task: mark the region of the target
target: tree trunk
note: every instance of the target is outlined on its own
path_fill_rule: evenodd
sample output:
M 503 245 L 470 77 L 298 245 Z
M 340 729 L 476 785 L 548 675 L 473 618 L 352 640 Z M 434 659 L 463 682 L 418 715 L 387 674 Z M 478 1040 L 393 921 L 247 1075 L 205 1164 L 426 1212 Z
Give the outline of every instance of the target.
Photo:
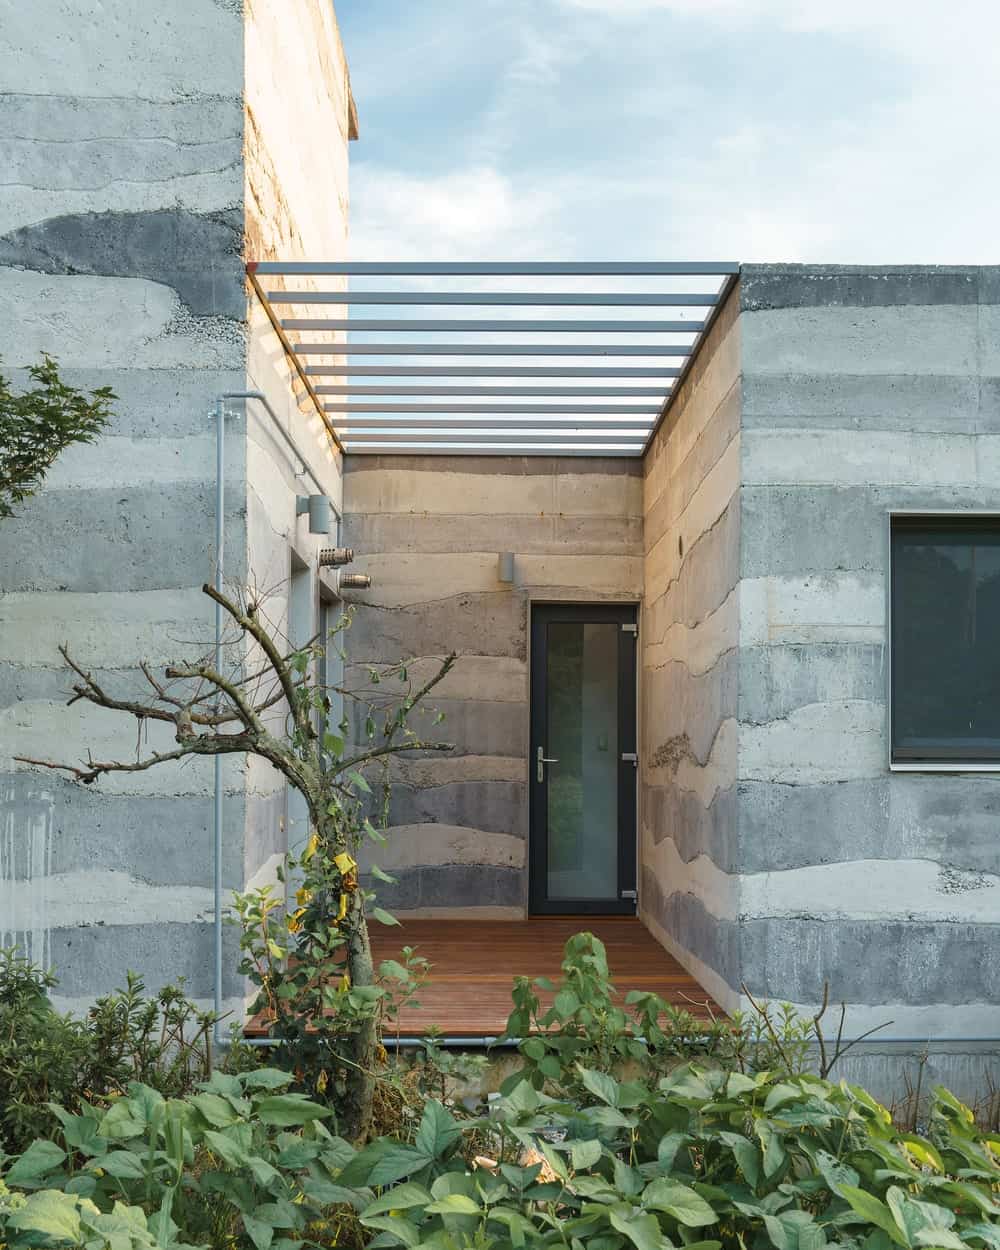
M 345 1082 L 346 1090 L 342 1106 L 337 1108 L 340 1134 L 349 1140 L 363 1143 L 370 1135 L 372 1129 L 376 1056 L 378 1041 L 377 1013 L 372 1012 L 349 1039 L 346 1047 Z M 359 884 L 350 892 L 348 908 L 341 931 L 347 942 L 346 970 L 352 987 L 371 986 L 374 982 L 374 970 L 362 892 Z M 348 849 L 342 830 L 327 812 L 328 800 L 324 795 L 322 800 L 310 804 L 311 814 L 325 853 L 332 856 Z M 336 905 L 337 899 L 330 899 L 331 905 Z
M 378 1042 L 377 1013 L 373 1013 L 365 1018 L 353 1036 L 349 1056 L 354 1066 L 348 1066 L 347 1090 L 343 1112 L 343 1135 L 352 1140 L 361 1142 L 369 1137 L 372 1127 L 376 1056 Z M 361 891 L 353 891 L 346 919 L 348 923 L 348 952 L 347 967 L 352 986 L 366 986 L 374 984 L 374 971 L 370 944 Z

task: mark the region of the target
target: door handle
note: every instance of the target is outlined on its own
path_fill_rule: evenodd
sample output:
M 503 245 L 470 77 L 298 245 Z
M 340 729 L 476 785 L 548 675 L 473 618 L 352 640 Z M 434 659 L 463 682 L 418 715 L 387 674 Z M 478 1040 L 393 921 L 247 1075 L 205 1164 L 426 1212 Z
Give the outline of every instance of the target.
M 543 782 L 545 778 L 544 769 L 544 764 L 554 764 L 560 761 L 556 758 L 544 756 L 544 748 L 540 745 L 537 749 L 536 762 L 536 776 L 538 782 Z

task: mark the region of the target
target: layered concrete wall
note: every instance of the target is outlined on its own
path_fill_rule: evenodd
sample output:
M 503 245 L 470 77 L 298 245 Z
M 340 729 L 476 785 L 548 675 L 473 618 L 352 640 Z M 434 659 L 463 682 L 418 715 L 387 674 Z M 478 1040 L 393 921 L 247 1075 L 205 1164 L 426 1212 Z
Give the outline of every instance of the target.
M 136 749 L 135 725 L 84 704 L 64 707 L 69 681 L 56 649 L 65 640 L 80 663 L 118 693 L 141 692 L 140 659 L 161 665 L 211 645 L 212 613 L 199 588 L 214 571 L 214 402 L 219 393 L 260 387 L 316 450 L 315 463 L 334 495 L 339 474 L 322 438 L 289 404 L 279 347 L 248 315 L 243 276 L 244 227 L 256 247 L 302 246 L 342 254 L 346 205 L 346 73 L 328 4 L 309 2 L 290 23 L 277 1 L 176 0 L 154 5 L 65 3 L 44 10 L 0 0 L 0 353 L 16 387 L 27 385 L 26 369 L 44 350 L 56 357 L 68 381 L 87 387 L 110 385 L 118 395 L 113 427 L 96 445 L 68 452 L 53 469 L 45 489 L 0 528 L 0 939 L 20 942 L 35 959 L 57 967 L 63 1002 L 81 1002 L 122 982 L 127 969 L 140 969 L 152 987 L 184 974 L 195 997 L 211 997 L 211 764 L 206 760 L 103 781 L 90 790 L 14 765 L 15 753 L 74 760 L 86 754 L 127 759 Z M 287 570 L 288 554 L 277 560 L 274 533 L 296 535 L 293 494 L 303 488 L 285 454 L 253 413 L 228 419 L 226 571 L 235 579 Z M 234 758 L 226 763 L 225 883 L 238 888 L 262 864 L 280 836 L 281 816 L 271 783 Z M 298 35 L 318 66 L 287 81 L 267 60 Z M 297 121 L 280 134 L 286 96 L 297 93 L 315 118 L 316 132 Z M 324 222 L 312 192 L 286 168 L 297 160 L 324 189 Z M 142 748 L 172 743 L 172 734 L 142 727 Z M 265 814 L 254 800 L 257 789 L 270 801 Z M 226 994 L 242 994 L 234 976 Z
M 996 848 L 1000 777 L 984 773 L 891 772 L 888 766 L 886 644 L 888 509 L 1000 509 L 1000 273 L 987 269 L 846 269 L 750 266 L 742 274 L 739 315 L 743 348 L 742 537 L 739 649 L 739 848 L 742 973 L 752 990 L 813 1006 L 829 980 L 832 999 L 849 1003 L 849 1033 L 892 1019 L 885 1037 L 995 1037 L 1000 996 L 1000 872 Z
M 348 142 L 355 134 L 348 70 L 332 4 L 317 0 L 290 6 L 282 0 L 247 0 L 245 7 L 245 245 L 247 260 L 346 260 L 348 217 Z M 319 549 L 337 543 L 336 518 L 330 535 L 310 534 L 307 515 L 296 516 L 296 496 L 325 493 L 338 515 L 342 509 L 341 456 L 284 353 L 260 302 L 252 297 L 249 308 L 247 388 L 262 391 L 304 457 L 301 462 L 291 454 L 261 402 L 252 400 L 242 406 L 246 459 L 246 565 L 250 581 L 266 594 L 268 617 L 281 633 L 300 645 L 318 634 L 320 596 L 328 593 L 316 566 Z M 305 805 L 288 790 L 281 776 L 262 760 L 250 761 L 246 809 L 245 874 L 256 885 L 272 880 L 285 850 L 308 839 Z M 283 278 L 261 279 L 269 290 L 283 285 Z M 325 306 L 330 317 L 345 316 L 344 307 Z M 274 722 L 278 729 L 285 718 L 279 709 Z
M 722 310 L 644 460 L 644 560 L 645 602 L 641 625 L 640 914 L 647 925 L 724 1006 L 733 1005 L 738 984 L 737 694 L 740 533 L 740 330 L 735 297 Z
M 128 968 L 141 969 L 152 986 L 185 974 L 194 994 L 211 995 L 211 765 L 206 761 L 113 779 L 85 791 L 53 774 L 30 773 L 12 764 L 14 753 L 73 760 L 86 755 L 128 758 L 136 752 L 136 724 L 81 703 L 65 708 L 69 680 L 56 648 L 61 641 L 112 690 L 138 692 L 144 685 L 137 662 L 174 660 L 182 641 L 210 642 L 212 615 L 198 588 L 212 574 L 214 491 L 213 394 L 244 385 L 244 297 L 241 267 L 243 91 L 242 21 L 238 8 L 203 0 L 171 0 L 151 7 L 112 2 L 95 21 L 93 5 L 76 1 L 41 10 L 6 0 L 0 6 L 0 137 L 0 317 L 3 364 L 18 386 L 26 384 L 25 368 L 46 350 L 56 357 L 70 383 L 111 386 L 119 396 L 113 428 L 97 444 L 69 452 L 56 464 L 45 490 L 0 527 L 2 841 L 0 845 L 0 913 L 4 942 L 20 941 L 35 959 L 57 967 L 63 1000 L 81 1000 L 121 982 Z M 242 777 L 236 764 L 228 767 L 227 882 L 240 883 Z M 244 563 L 241 448 L 230 459 L 229 567 L 238 575 Z M 161 726 L 141 733 L 144 748 L 173 744 Z
M 525 915 L 527 892 L 528 621 L 531 601 L 640 601 L 643 581 L 641 463 L 627 460 L 529 457 L 359 456 L 347 460 L 345 475 L 345 538 L 374 579 L 346 639 L 353 680 L 363 679 L 366 664 L 414 657 L 411 673 L 423 678 L 438 658 L 456 650 L 459 662 L 429 702 L 447 718 L 435 727 L 432 714 L 415 720 L 416 729 L 455 744 L 451 755 L 403 760 L 393 770 L 390 840 L 377 857 L 399 880 L 396 886 L 377 885 L 381 897 L 398 912 L 472 914 L 516 918 Z M 498 582 L 499 551 L 514 552 L 515 584 Z

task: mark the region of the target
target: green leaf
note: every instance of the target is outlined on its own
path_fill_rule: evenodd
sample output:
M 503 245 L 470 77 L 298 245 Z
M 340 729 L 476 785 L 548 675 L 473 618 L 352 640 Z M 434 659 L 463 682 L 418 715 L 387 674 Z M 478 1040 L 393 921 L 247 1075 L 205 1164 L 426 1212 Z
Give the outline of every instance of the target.
M 254 1107 L 259 1118 L 263 1123 L 282 1126 L 297 1126 L 313 1120 L 325 1118 L 332 1114 L 332 1109 L 313 1102 L 295 1093 L 273 1096 L 259 1097 L 254 1100 Z
M 242 1217 L 245 1229 L 257 1250 L 269 1250 L 274 1234 L 274 1227 L 265 1221 L 250 1216 L 244 1213 Z
M 451 1148 L 460 1136 L 460 1126 L 438 1100 L 430 1099 L 426 1103 L 421 1121 L 414 1142 L 416 1149 L 431 1159 L 440 1157 Z
M 190 1104 L 194 1106 L 206 1122 L 214 1127 L 223 1128 L 239 1122 L 240 1118 L 233 1108 L 229 1100 L 217 1094 L 205 1092 L 197 1095 L 189 1099 Z
M 559 1017 L 564 1020 L 571 1019 L 580 1006 L 580 1002 L 576 993 L 567 988 L 562 988 L 555 996 L 553 1003 L 553 1008 Z
M 663 1211 L 687 1227 L 701 1227 L 718 1222 L 718 1217 L 707 1201 L 692 1189 L 685 1185 L 661 1178 L 651 1182 L 644 1191 L 642 1199 L 643 1206 Z
M 424 1187 L 414 1182 L 407 1182 L 394 1186 L 373 1203 L 362 1211 L 361 1217 L 364 1222 L 370 1217 L 394 1210 L 403 1210 L 428 1204 L 432 1201 L 432 1196 Z
M 292 1073 L 272 1068 L 263 1068 L 241 1074 L 239 1080 L 242 1086 L 249 1090 L 261 1088 L 266 1089 L 285 1088 L 293 1081 Z
M 761 1143 L 763 1154 L 763 1169 L 765 1177 L 769 1179 L 775 1176 L 787 1160 L 787 1155 L 783 1145 L 780 1132 L 773 1127 L 769 1122 L 761 1120 L 755 1124 L 755 1131 Z
M 8 1218 L 8 1225 L 26 1232 L 41 1234 L 55 1241 L 78 1244 L 82 1241 L 78 1199 L 64 1194 L 56 1190 L 48 1189 L 29 1196 L 24 1206 L 13 1211 Z
M 417 1227 L 402 1217 L 381 1216 L 377 1217 L 362 1217 L 362 1221 L 368 1227 L 380 1230 L 391 1238 L 393 1242 L 404 1245 L 410 1250 L 414 1250 L 421 1245 L 421 1236 Z
M 41 1139 L 33 1142 L 11 1167 L 4 1178 L 8 1185 L 30 1188 L 37 1188 L 35 1183 L 59 1166 L 66 1157 L 66 1153 L 55 1143 Z
M 740 1134 L 731 1132 L 720 1132 L 719 1137 L 731 1150 L 738 1166 L 748 1184 L 752 1189 L 756 1189 L 759 1184 L 762 1164 L 760 1151 L 756 1145 Z
M 765 1112 L 770 1112 L 788 1102 L 802 1097 L 801 1089 L 785 1083 L 778 1083 L 771 1088 L 767 1095 L 764 1105 Z
M 896 1222 L 889 1207 L 876 1197 L 855 1186 L 847 1185 L 839 1185 L 837 1191 L 855 1212 L 871 1223 L 882 1229 L 897 1245 L 906 1246 L 907 1242 Z
M 323 737 L 323 747 L 326 752 L 331 755 L 338 758 L 342 757 L 344 752 L 345 744 L 344 738 L 339 735 L 330 732 L 326 732 Z
M 587 1090 L 604 1103 L 612 1107 L 618 1107 L 618 1084 L 613 1078 L 602 1072 L 585 1068 L 577 1063 L 576 1067 L 582 1082 Z
M 460 1193 L 450 1193 L 428 1204 L 425 1209 L 428 1213 L 435 1214 L 479 1215 L 483 1212 L 481 1206 L 468 1196 Z
M 664 1250 L 669 1244 L 663 1235 L 656 1217 L 651 1214 L 635 1212 L 630 1208 L 623 1205 L 608 1208 L 608 1217 L 612 1227 L 629 1239 L 638 1250 Z
M 601 1142 L 597 1139 L 589 1139 L 589 1140 L 573 1142 L 570 1151 L 570 1157 L 573 1169 L 577 1171 L 584 1171 L 594 1166 L 601 1157 L 603 1152 Z
M 401 1144 L 392 1144 L 381 1156 L 371 1169 L 367 1182 L 371 1187 L 379 1187 L 389 1184 L 420 1171 L 433 1161 L 432 1157 L 421 1150 Z
M 382 882 L 390 884 L 394 884 L 398 881 L 396 877 L 386 872 L 376 864 L 372 864 L 369 868 L 369 872 L 372 877 Z
M 237 1168 L 245 1165 L 247 1156 L 241 1145 L 226 1133 L 208 1129 L 203 1136 L 210 1150 L 228 1167 Z
M 399 925 L 400 923 L 398 919 L 390 913 L 379 907 L 373 907 L 370 914 L 373 919 L 384 925 L 388 926 Z
M 119 1150 L 110 1152 L 94 1160 L 92 1166 L 99 1167 L 112 1177 L 126 1179 L 141 1179 L 146 1175 L 145 1170 L 141 1157 L 129 1151 Z
M 859 1174 L 851 1167 L 824 1151 L 817 1151 L 815 1157 L 816 1165 L 831 1192 L 838 1193 L 841 1185 L 857 1186 L 859 1182 Z
M 371 788 L 366 779 L 358 771 L 353 771 L 348 774 L 349 778 L 362 793 L 371 794 Z

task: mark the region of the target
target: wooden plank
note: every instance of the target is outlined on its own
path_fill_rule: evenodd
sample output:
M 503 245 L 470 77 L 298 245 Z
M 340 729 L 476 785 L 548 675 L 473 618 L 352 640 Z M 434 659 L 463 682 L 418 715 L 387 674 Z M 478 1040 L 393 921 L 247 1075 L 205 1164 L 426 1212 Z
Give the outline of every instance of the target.
M 631 989 L 652 991 L 701 1019 L 724 1014 L 689 973 L 668 954 L 636 918 L 550 917 L 508 922 L 461 919 L 405 920 L 400 928 L 373 926 L 372 939 L 374 959 L 396 958 L 402 945 L 412 946 L 432 964 L 429 981 L 419 995 L 419 1005 L 404 1009 L 400 1015 L 399 1036 L 421 1036 L 433 1029 L 449 1037 L 492 1037 L 502 1032 L 512 1005 L 510 994 L 515 975 L 558 979 L 566 940 L 583 929 L 594 933 L 604 942 L 614 982 L 622 997 Z
M 635 917 L 575 917 L 528 918 L 522 921 L 482 921 L 471 919 L 404 919 L 400 926 L 371 925 L 371 941 L 376 968 L 382 959 L 398 959 L 402 946 L 411 946 L 432 965 L 428 982 L 418 995 L 419 1003 L 401 1010 L 397 1036 L 411 1038 L 436 1032 L 446 1037 L 476 1038 L 497 1036 L 503 1031 L 511 1006 L 511 990 L 515 976 L 549 977 L 558 982 L 565 943 L 575 933 L 586 930 L 594 933 L 605 945 L 614 982 L 623 1000 L 629 989 L 652 991 L 700 1019 L 725 1015 L 691 975 L 670 956 Z M 247 1035 L 263 1034 L 262 1022 L 256 1018 L 247 1029 Z M 543 1003 L 551 996 L 540 994 Z M 397 1034 L 395 1022 L 390 1031 Z

